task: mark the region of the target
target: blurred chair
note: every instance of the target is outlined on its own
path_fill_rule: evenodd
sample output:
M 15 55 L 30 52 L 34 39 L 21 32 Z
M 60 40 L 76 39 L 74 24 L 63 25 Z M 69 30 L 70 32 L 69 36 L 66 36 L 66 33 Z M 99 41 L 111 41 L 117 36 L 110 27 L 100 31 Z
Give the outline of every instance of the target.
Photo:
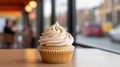
M 14 35 L 12 34 L 4 33 L 3 36 L 3 43 L 7 45 L 6 49 L 7 48 L 9 48 L 11 47 L 9 46 L 14 44 Z

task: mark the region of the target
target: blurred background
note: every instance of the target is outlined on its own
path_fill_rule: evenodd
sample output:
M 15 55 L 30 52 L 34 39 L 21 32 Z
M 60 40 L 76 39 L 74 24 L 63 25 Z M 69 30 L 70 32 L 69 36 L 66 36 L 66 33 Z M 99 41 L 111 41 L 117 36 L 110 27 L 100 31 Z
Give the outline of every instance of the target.
M 0 3 L 0 47 L 1 49 L 8 48 L 18 49 L 19 48 L 36 48 L 39 44 L 37 43 L 38 37 L 39 39 L 40 32 L 42 32 L 57 20 L 68 32 L 68 25 L 71 24 L 67 22 L 69 21 L 70 22 L 68 18 L 69 16 L 68 14 L 70 7 L 68 4 L 68 0 L 44 0 L 41 2 L 38 0 L 10 0 L 12 1 L 6 0 L 1 0 Z M 75 30 L 74 33 L 77 33 L 73 36 L 77 39 L 75 39 L 75 43 L 77 43 L 77 47 L 85 46 L 89 46 L 91 47 L 104 49 L 116 52 L 120 52 L 120 0 L 76 0 L 75 5 L 75 14 L 75 22 L 74 26 Z

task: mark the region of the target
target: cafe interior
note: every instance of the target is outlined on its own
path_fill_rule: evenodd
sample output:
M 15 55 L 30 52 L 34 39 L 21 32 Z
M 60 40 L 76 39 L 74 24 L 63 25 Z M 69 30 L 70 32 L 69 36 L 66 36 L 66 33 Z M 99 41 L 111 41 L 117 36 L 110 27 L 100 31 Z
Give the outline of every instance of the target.
M 98 33 L 94 32 L 89 33 L 90 29 L 95 28 L 94 31 L 98 30 L 99 26 L 107 22 L 104 18 L 106 12 L 109 12 L 109 8 L 107 11 L 107 7 L 102 7 L 107 5 L 105 3 L 109 4 L 109 0 L 9 0 L 0 0 L 0 67 L 120 67 L 120 63 L 119 65 L 120 59 L 120 43 L 116 42 L 114 43 L 110 41 L 111 36 L 107 34 L 109 34 L 109 32 L 103 32 L 103 31 Z M 119 1 L 115 0 L 115 1 L 110 0 L 112 4 L 111 9 L 112 12 L 109 16 L 107 13 L 107 17 L 110 21 L 110 19 L 115 12 L 116 11 L 112 8 L 117 9 L 117 7 L 114 8 L 113 4 L 117 3 Z M 113 23 L 111 26 L 110 24 L 116 21 L 112 19 L 111 23 L 107 23 L 109 24 L 109 28 L 110 29 L 112 30 L 112 26 L 113 24 L 113 29 L 114 27 Z M 102 8 L 106 8 L 106 10 L 104 9 Z M 91 25 L 90 27 L 88 26 Z

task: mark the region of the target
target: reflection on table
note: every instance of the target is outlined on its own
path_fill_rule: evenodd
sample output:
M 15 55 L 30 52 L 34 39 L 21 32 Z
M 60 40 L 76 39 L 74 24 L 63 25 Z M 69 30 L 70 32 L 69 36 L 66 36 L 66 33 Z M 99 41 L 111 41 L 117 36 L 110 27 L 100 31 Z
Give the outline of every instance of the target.
M 71 63 L 63 64 L 52 64 L 42 63 L 41 58 L 37 49 L 1 49 L 0 52 L 0 66 L 6 67 L 10 66 L 8 67 L 14 67 L 12 66 L 17 67 L 114 67 L 112 66 L 117 65 L 118 67 L 120 66 L 119 61 L 120 63 L 120 56 L 116 54 L 111 53 L 104 51 L 96 49 L 90 49 L 76 48 L 75 52 L 74 53 L 73 59 Z

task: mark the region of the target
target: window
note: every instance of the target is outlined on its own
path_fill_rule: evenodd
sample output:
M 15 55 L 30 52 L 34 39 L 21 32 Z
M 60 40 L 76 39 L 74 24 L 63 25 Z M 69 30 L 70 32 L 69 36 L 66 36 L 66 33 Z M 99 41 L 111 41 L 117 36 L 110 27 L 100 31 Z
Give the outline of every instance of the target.
M 117 4 L 112 1 L 116 1 L 114 0 L 91 0 L 93 1 L 89 0 L 76 0 L 76 15 L 77 19 L 76 32 L 77 33 L 76 38 L 77 36 L 76 42 L 80 44 L 82 44 L 86 46 L 98 47 L 104 49 L 110 50 L 113 51 L 117 49 L 118 49 L 119 52 L 120 50 L 120 45 L 117 44 L 120 44 L 120 43 L 119 43 L 115 41 L 120 41 L 120 37 L 117 36 L 119 36 L 118 33 L 120 34 L 118 31 L 117 33 L 118 29 L 114 28 L 115 27 L 120 24 L 120 9 L 116 9 L 119 7 L 120 7 L 119 5 L 113 5 L 109 3 L 112 3 Z M 104 6 L 108 6 L 109 5 L 113 7 L 106 7 Z M 120 0 L 118 0 L 119 1 L 120 3 Z M 115 25 L 116 24 L 118 25 Z M 87 25 L 89 26 L 86 26 Z
M 56 11 L 57 21 L 67 30 L 68 30 L 67 27 L 67 0 L 56 0 Z
M 107 21 L 112 22 L 112 14 L 110 13 L 108 13 L 106 17 L 107 17 Z
M 120 4 L 120 0 L 116 0 L 118 1 L 118 4 Z
M 51 20 L 50 21 L 51 17 L 51 0 L 45 0 L 44 3 L 44 29 L 48 28 L 50 26 Z
M 120 23 L 120 11 L 117 11 L 117 22 Z

